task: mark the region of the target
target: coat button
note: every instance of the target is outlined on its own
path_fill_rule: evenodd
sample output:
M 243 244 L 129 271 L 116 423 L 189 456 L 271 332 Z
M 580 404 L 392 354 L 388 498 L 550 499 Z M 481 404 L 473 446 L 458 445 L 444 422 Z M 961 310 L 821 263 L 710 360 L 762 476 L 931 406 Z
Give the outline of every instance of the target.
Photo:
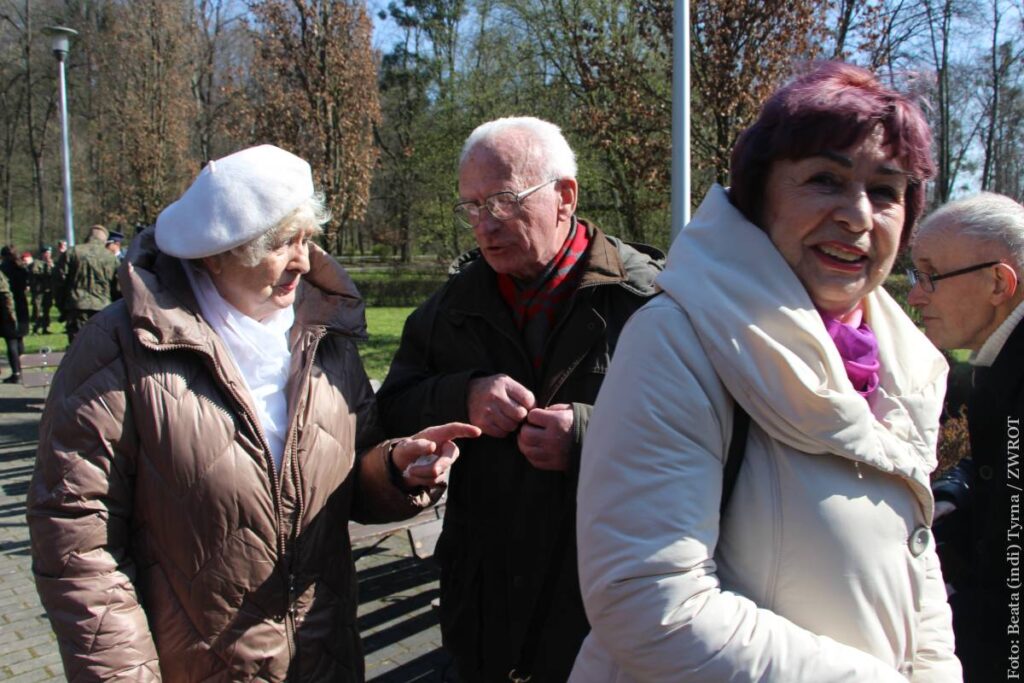
M 978 469 L 978 473 L 981 479 L 988 481 L 992 479 L 993 475 L 993 468 L 988 465 L 983 465 Z
M 931 532 L 929 528 L 925 526 L 919 526 L 914 531 L 909 538 L 908 545 L 911 552 L 914 557 L 920 556 L 929 546 L 931 538 Z

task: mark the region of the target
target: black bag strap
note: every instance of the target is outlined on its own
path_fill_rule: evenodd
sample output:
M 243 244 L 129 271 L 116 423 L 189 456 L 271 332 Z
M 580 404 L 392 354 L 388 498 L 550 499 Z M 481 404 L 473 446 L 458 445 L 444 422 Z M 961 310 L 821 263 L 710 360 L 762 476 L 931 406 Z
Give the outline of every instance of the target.
M 733 492 L 745 454 L 750 422 L 750 416 L 739 403 L 734 400 L 734 413 L 731 437 L 726 462 L 724 466 L 722 494 L 720 502 L 720 517 L 725 513 Z

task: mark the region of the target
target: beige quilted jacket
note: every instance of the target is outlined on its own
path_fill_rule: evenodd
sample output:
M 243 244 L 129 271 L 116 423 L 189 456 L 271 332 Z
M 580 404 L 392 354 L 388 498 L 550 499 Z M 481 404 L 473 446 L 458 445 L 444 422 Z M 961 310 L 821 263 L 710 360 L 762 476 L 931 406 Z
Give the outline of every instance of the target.
M 311 270 L 300 286 L 292 335 L 293 361 L 287 386 L 290 424 L 281 471 L 277 473 L 242 378 L 221 341 L 201 317 L 180 262 L 157 251 L 151 233 L 141 235 L 120 274 L 125 299 L 103 310 L 80 334 L 57 373 L 42 420 L 36 467 L 27 502 L 36 585 L 58 638 L 68 680 L 271 681 L 362 681 L 362 654 L 356 627 L 356 580 L 346 522 L 382 521 L 410 516 L 430 500 L 403 496 L 388 480 L 382 449 L 377 443 L 374 398 L 353 342 L 365 336 L 364 306 L 346 272 L 323 252 L 311 246 Z

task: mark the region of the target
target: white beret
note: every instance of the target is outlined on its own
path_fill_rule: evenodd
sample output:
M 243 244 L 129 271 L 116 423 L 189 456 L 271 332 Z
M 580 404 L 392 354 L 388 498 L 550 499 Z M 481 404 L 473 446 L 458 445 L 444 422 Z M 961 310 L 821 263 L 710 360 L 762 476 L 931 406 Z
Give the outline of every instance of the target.
M 179 258 L 194 259 L 219 254 L 246 243 L 262 235 L 312 196 L 314 189 L 310 165 L 298 156 L 272 145 L 262 145 L 242 150 L 207 164 L 184 194 L 160 213 L 156 221 L 155 236 L 158 248 L 165 253 Z

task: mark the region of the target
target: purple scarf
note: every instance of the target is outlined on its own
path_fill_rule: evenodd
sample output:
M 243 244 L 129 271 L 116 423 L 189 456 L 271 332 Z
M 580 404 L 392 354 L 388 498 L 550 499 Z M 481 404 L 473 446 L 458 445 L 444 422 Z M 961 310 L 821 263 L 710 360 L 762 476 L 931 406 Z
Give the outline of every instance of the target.
M 878 388 L 880 364 L 877 338 L 862 317 L 859 327 L 842 322 L 837 319 L 819 311 L 829 335 L 835 343 L 843 362 L 848 377 L 859 394 L 867 399 Z

